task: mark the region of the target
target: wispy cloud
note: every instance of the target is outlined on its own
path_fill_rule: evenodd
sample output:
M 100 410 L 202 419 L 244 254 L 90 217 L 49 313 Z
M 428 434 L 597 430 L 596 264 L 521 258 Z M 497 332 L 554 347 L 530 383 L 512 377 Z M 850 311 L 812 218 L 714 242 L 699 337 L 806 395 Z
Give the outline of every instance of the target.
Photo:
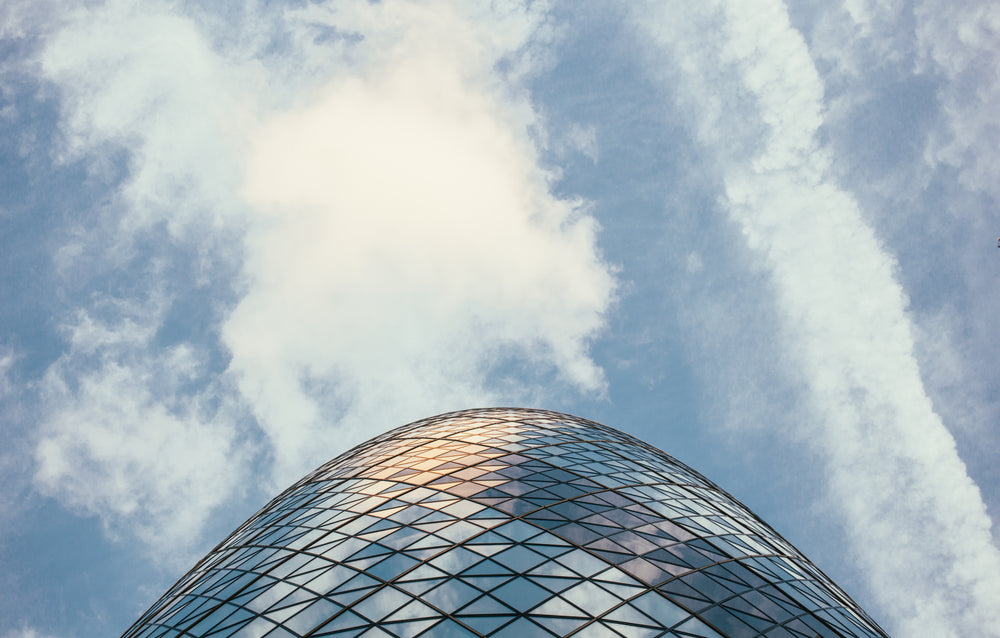
M 995 197 L 1000 196 L 996 176 L 1000 168 L 1000 118 L 996 114 L 995 106 L 1000 100 L 1000 81 L 996 73 L 996 64 L 1000 56 L 1000 7 L 990 3 L 953 4 L 936 0 L 927 0 L 918 4 L 915 10 L 917 20 L 916 43 L 922 59 L 947 81 L 939 97 L 948 120 L 946 132 L 938 139 L 934 139 L 928 150 L 933 160 L 957 167 L 964 182 L 974 189 L 988 192 Z
M 248 69 L 214 51 L 196 21 L 172 12 L 168 5 L 113 2 L 71 12 L 67 24 L 49 39 L 40 58 L 44 77 L 58 88 L 63 109 L 63 161 L 85 161 L 98 178 L 114 183 L 120 169 L 110 163 L 126 154 L 127 174 L 117 193 L 119 236 L 109 238 L 127 242 L 135 232 L 163 222 L 175 236 L 217 227 L 237 212 L 233 195 L 240 181 L 238 157 L 248 106 L 241 86 L 256 84 L 252 67 Z
M 55 638 L 51 635 L 40 631 L 32 627 L 22 626 L 20 628 L 8 631 L 3 634 L 3 638 Z
M 107 184 L 108 195 L 93 208 L 76 211 L 73 237 L 54 254 L 70 314 L 61 318 L 68 347 L 37 384 L 41 422 L 37 436 L 35 483 L 41 491 L 84 513 L 99 515 L 111 535 L 132 534 L 146 542 L 159 562 L 187 561 L 211 509 L 225 502 L 244 475 L 246 454 L 237 444 L 238 426 L 229 410 L 236 400 L 210 370 L 207 346 L 195 333 L 163 338 L 174 302 L 185 293 L 218 284 L 211 279 L 237 252 L 227 245 L 237 224 L 239 175 L 236 125 L 243 113 L 235 102 L 241 69 L 214 54 L 192 21 L 175 15 L 164 5 L 114 2 L 67 12 L 47 38 L 39 57 L 43 80 L 58 91 L 62 114 L 58 162 L 85 164 L 93 182 Z
M 21 385 L 14 376 L 13 372 L 16 356 L 14 351 L 0 344 L 0 423 L 4 428 L 6 443 L 0 455 L 0 474 L 7 488 L 0 496 L 0 518 L 11 520 L 15 512 L 22 508 L 26 482 L 24 476 L 26 465 L 24 458 L 26 447 L 22 433 L 16 432 L 12 424 L 22 421 L 24 416 L 20 403 Z
M 815 422 L 806 436 L 827 459 L 831 498 L 845 514 L 854 552 L 901 635 L 993 635 L 1000 623 L 994 602 L 1000 594 L 1000 554 L 993 545 L 981 496 L 956 453 L 953 439 L 935 412 L 922 385 L 905 295 L 894 275 L 895 263 L 864 220 L 856 202 L 831 176 L 831 153 L 820 143 L 818 132 L 823 120 L 823 86 L 802 37 L 791 26 L 783 4 L 720 2 L 696 9 L 674 4 L 659 8 L 645 7 L 641 30 L 676 72 L 679 105 L 708 105 L 688 114 L 701 142 L 714 153 L 725 184 L 725 202 L 751 248 L 765 257 L 777 295 L 789 356 L 805 377 Z
M 827 135 L 852 151 L 836 163 L 841 179 L 851 185 L 867 216 L 900 258 L 899 278 L 911 295 L 915 342 L 925 387 L 939 413 L 955 435 L 971 473 L 978 481 L 995 483 L 999 475 L 992 460 L 1000 450 L 985 434 L 1000 416 L 1000 402 L 995 395 L 995 365 L 1000 349 L 990 317 L 1000 314 L 1000 297 L 995 296 L 997 182 L 987 177 L 997 164 L 1000 117 L 989 105 L 996 102 L 999 83 L 994 70 L 1000 57 L 996 8 L 983 3 L 948 3 L 931 1 L 912 3 L 869 3 L 867 11 L 828 10 L 811 28 L 812 50 L 833 92 L 831 113 L 824 126 Z M 996 493 L 984 493 L 995 519 L 999 504 Z M 862 161 L 869 153 L 883 160 L 875 163 Z
M 189 559 L 186 553 L 196 546 L 208 512 L 230 497 L 246 473 L 248 456 L 238 443 L 235 418 L 218 394 L 226 388 L 206 377 L 198 353 L 185 344 L 163 349 L 155 357 L 148 355 L 157 322 L 132 309 L 123 307 L 112 323 L 95 319 L 82 310 L 68 330 L 71 347 L 47 372 L 42 384 L 42 404 L 48 406 L 35 455 L 37 464 L 36 483 L 42 491 L 87 514 L 99 514 L 112 534 L 132 533 L 156 549 L 171 548 L 161 554 L 164 562 Z

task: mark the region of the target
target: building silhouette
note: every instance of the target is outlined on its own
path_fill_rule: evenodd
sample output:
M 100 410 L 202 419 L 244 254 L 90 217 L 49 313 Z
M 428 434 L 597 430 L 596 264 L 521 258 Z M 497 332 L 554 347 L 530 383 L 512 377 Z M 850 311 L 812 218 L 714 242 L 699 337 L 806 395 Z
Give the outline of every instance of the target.
M 375 637 L 571 636 L 583 637 L 746 637 L 791 638 L 887 636 L 858 605 L 792 546 L 735 499 L 695 471 L 653 447 L 604 425 L 551 411 L 498 408 L 447 413 L 398 428 L 361 445 L 320 467 L 278 496 L 206 556 L 125 633 L 126 638 L 237 636 L 279 638 L 300 636 Z

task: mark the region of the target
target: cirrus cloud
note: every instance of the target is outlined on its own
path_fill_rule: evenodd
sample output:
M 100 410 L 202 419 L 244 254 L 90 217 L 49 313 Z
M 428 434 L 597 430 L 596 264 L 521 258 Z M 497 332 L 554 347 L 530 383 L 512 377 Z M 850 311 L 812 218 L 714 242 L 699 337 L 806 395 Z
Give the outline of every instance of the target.
M 790 360 L 798 361 L 816 420 L 804 436 L 826 460 L 831 499 L 845 514 L 853 550 L 868 576 L 874 596 L 888 609 L 901 635 L 993 635 L 1000 622 L 994 602 L 1000 594 L 1000 553 L 993 544 L 982 498 L 956 451 L 954 439 L 942 423 L 923 387 L 905 294 L 894 275 L 896 264 L 865 221 L 856 201 L 833 178 L 831 152 L 821 144 L 819 130 L 824 118 L 823 85 L 801 35 L 792 28 L 785 7 L 776 1 L 753 5 L 722 1 L 693 9 L 675 4 L 644 16 L 639 29 L 674 69 L 679 103 L 708 103 L 710 108 L 690 113 L 690 124 L 715 158 L 725 186 L 725 203 L 751 248 L 763 256 L 774 286 Z M 709 23 L 713 29 L 684 27 Z M 905 592 L 893 585 L 908 582 Z

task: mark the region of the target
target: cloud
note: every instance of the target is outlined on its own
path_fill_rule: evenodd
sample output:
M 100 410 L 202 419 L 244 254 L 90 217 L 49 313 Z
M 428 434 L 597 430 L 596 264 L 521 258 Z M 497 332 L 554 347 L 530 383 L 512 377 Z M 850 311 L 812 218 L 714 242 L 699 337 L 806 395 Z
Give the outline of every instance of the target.
M 101 517 L 113 534 L 134 533 L 155 550 L 194 541 L 211 512 L 236 491 L 251 459 L 263 485 L 280 486 L 374 430 L 437 411 L 554 394 L 554 389 L 601 395 L 604 376 L 587 351 L 614 296 L 615 279 L 596 249 L 597 227 L 583 202 L 554 198 L 535 146 L 542 127 L 519 82 L 536 61 L 547 18 L 538 5 L 477 8 L 460 3 L 350 2 L 280 11 L 263 7 L 234 15 L 181 15 L 170 5 L 112 2 L 72 11 L 40 55 L 43 78 L 59 91 L 62 113 L 60 162 L 87 164 L 91 180 L 107 184 L 108 197 L 92 210 L 79 211 L 80 231 L 55 255 L 61 276 L 81 285 L 66 323 L 67 350 L 49 369 L 41 385 L 45 412 L 35 456 L 38 488 L 69 506 Z M 194 328 L 176 318 L 200 303 Z
M 879 234 L 900 257 L 900 278 L 912 297 L 911 320 L 916 324 L 915 339 L 926 390 L 956 438 L 971 472 L 982 484 L 996 482 L 995 446 L 985 434 L 1000 415 L 1000 403 L 992 389 L 997 383 L 995 362 L 1000 350 L 990 318 L 1000 313 L 1000 301 L 994 293 L 997 184 L 989 178 L 1000 160 L 997 150 L 1000 121 L 993 108 L 1000 85 L 993 70 L 1000 60 L 1000 46 L 996 37 L 997 9 L 982 3 L 943 3 L 929 0 L 912 4 L 879 3 L 870 14 L 849 15 L 831 10 L 813 29 L 812 48 L 835 95 L 835 107 L 823 127 L 828 137 L 854 140 L 850 162 L 838 162 L 842 181 L 850 185 Z M 1000 503 L 996 495 L 987 489 L 984 493 L 995 519 Z M 889 166 L 865 161 L 872 153 L 890 159 Z
M 990 524 L 979 490 L 969 478 L 951 437 L 926 396 L 916 358 L 906 296 L 895 276 L 895 261 L 865 222 L 857 203 L 831 176 L 831 152 L 820 144 L 818 132 L 823 120 L 823 86 L 802 37 L 791 26 L 783 4 L 718 2 L 696 10 L 679 5 L 644 9 L 640 30 L 678 72 L 673 86 L 681 108 L 704 103 L 702 111 L 686 111 L 702 143 L 714 154 L 725 184 L 725 203 L 751 248 L 765 259 L 775 290 L 789 357 L 803 374 L 815 420 L 805 436 L 826 459 L 831 498 L 845 514 L 853 549 L 877 599 L 889 612 L 900 635 L 994 635 L 1000 622 L 994 602 L 1000 595 L 1000 555 L 990 539 Z
M 245 473 L 246 455 L 239 445 L 233 416 L 214 399 L 220 384 L 207 381 L 198 354 L 185 344 L 151 353 L 152 322 L 133 309 L 131 317 L 113 323 L 97 320 L 81 310 L 74 325 L 68 326 L 71 348 L 47 372 L 42 383 L 42 402 L 46 409 L 35 454 L 36 468 L 35 482 L 41 491 L 86 514 L 99 514 L 112 534 L 129 533 L 162 552 L 160 561 L 184 560 L 196 544 L 208 513 L 233 493 Z
M 55 638 L 53 635 L 39 631 L 32 627 L 22 625 L 20 628 L 8 631 L 3 634 L 3 638 Z
M 25 494 L 29 492 L 25 485 L 27 482 L 24 478 L 25 465 L 24 457 L 25 451 L 24 436 L 15 425 L 23 420 L 22 397 L 21 386 L 14 372 L 17 357 L 11 348 L 0 345 L 0 425 L 3 429 L 5 437 L 5 447 L 0 453 L 0 475 L 6 487 L 0 497 L 0 519 L 12 520 L 24 506 Z M 0 540 L 10 531 L 9 526 L 5 526 L 9 528 L 0 532 Z
M 1000 120 L 992 107 L 1000 97 L 1000 83 L 994 71 L 1000 55 L 1000 9 L 988 3 L 952 3 L 935 0 L 924 0 L 910 4 L 899 2 L 853 2 L 830 6 L 812 28 L 813 48 L 818 58 L 835 69 L 829 74 L 839 88 L 838 101 L 870 98 L 873 92 L 882 89 L 894 72 L 904 71 L 906 80 L 921 79 L 934 83 L 938 105 L 937 119 L 931 132 L 910 131 L 925 148 L 920 160 L 932 168 L 953 167 L 966 187 L 998 195 L 996 181 L 991 179 L 1000 164 Z
M 931 140 L 928 155 L 936 161 L 957 167 L 965 184 L 974 189 L 988 192 L 995 197 L 1000 196 L 995 177 L 1000 169 L 1000 121 L 995 108 L 1000 98 L 1000 84 L 995 71 L 1000 54 L 1000 8 L 990 3 L 957 4 L 927 0 L 917 5 L 915 12 L 917 18 L 916 41 L 922 59 L 947 81 L 939 96 L 947 121 L 947 128 Z
M 575 149 L 587 157 L 596 164 L 599 159 L 599 144 L 597 138 L 596 129 L 593 125 L 584 127 L 578 124 L 572 124 L 568 135 L 568 139 L 570 147 Z
M 615 285 L 595 246 L 596 226 L 581 203 L 557 199 L 549 193 L 550 175 L 540 168 L 528 126 L 536 125 L 529 103 L 499 85 L 492 72 L 499 56 L 524 45 L 518 38 L 500 48 L 485 37 L 486 24 L 470 22 L 439 2 L 425 8 L 396 2 L 365 7 L 373 16 L 353 16 L 359 23 L 392 25 L 385 34 L 379 27 L 357 56 L 375 50 L 361 73 L 333 80 L 310 102 L 267 118 L 252 139 L 245 196 L 262 217 L 249 234 L 246 266 L 248 292 L 225 324 L 224 338 L 233 355 L 231 367 L 276 450 L 280 477 L 300 472 L 304 459 L 322 460 L 315 443 L 344 433 L 330 431 L 328 423 L 392 423 L 402 414 L 411 416 L 511 397 L 490 384 L 494 372 L 513 361 L 527 362 L 530 379 L 546 383 L 547 369 L 578 390 L 601 393 L 604 376 L 587 355 L 587 344 L 601 327 Z M 531 29 L 510 29 L 522 39 Z M 530 382 L 513 392 L 524 397 Z
M 11 40 L 24 40 L 37 37 L 39 33 L 45 31 L 47 25 L 52 22 L 53 3 L 49 0 L 44 0 L 37 2 L 30 2 L 23 0 L 12 0 L 0 7 L 0 37 Z
M 94 8 L 73 10 L 65 26 L 48 40 L 40 57 L 43 76 L 58 88 L 62 104 L 63 162 L 85 160 L 95 178 L 114 184 L 120 170 L 113 162 L 126 151 L 127 175 L 117 192 L 118 240 L 129 246 L 134 233 L 164 222 L 173 236 L 187 236 L 199 230 L 217 228 L 238 213 L 232 195 L 238 188 L 241 123 L 250 117 L 241 86 L 257 84 L 252 70 L 215 53 L 196 22 L 171 12 L 168 5 L 149 3 L 140 6 L 125 2 L 109 2 Z
M 12 393 L 13 385 L 10 378 L 15 360 L 15 356 L 12 350 L 8 348 L 0 346 L 0 397 L 5 398 Z
M 38 67 L 44 90 L 57 92 L 61 114 L 58 148 L 50 149 L 57 164 L 87 167 L 89 186 L 103 184 L 107 196 L 74 212 L 66 243 L 53 254 L 61 296 L 66 348 L 37 385 L 41 416 L 36 437 L 34 482 L 39 490 L 77 511 L 100 517 L 110 535 L 140 538 L 157 563 L 180 564 L 188 560 L 212 511 L 233 495 L 246 471 L 247 452 L 237 441 L 239 428 L 234 391 L 212 373 L 208 325 L 192 333 L 168 324 L 174 307 L 202 289 L 229 287 L 216 281 L 238 254 L 231 244 L 240 223 L 239 182 L 240 123 L 247 118 L 239 87 L 253 74 L 214 52 L 194 21 L 175 15 L 168 4 L 109 2 L 66 11 L 44 31 Z

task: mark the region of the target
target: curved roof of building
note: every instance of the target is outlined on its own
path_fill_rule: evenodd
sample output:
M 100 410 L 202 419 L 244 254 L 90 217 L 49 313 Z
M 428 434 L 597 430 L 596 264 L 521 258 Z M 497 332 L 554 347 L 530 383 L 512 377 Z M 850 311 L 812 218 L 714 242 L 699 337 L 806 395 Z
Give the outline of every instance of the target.
M 269 503 L 190 571 L 125 634 L 130 638 L 162 636 L 359 636 L 370 637 L 459 636 L 690 636 L 708 638 L 744 636 L 795 637 L 886 636 L 842 590 L 749 510 L 697 472 L 647 444 L 601 424 L 550 411 L 494 408 L 448 413 L 398 428 L 359 446 L 314 471 Z

